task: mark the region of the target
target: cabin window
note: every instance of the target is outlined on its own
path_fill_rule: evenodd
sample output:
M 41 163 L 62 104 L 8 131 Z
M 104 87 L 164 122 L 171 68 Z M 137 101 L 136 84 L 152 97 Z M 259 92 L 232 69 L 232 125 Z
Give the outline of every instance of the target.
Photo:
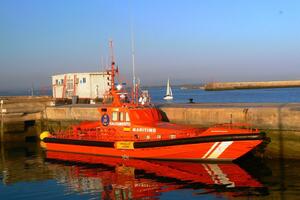
M 157 139 L 161 139 L 161 135 L 157 135 Z
M 114 121 L 118 121 L 118 112 L 112 112 L 112 120 Z
M 127 111 L 125 115 L 125 120 L 126 122 L 130 122 L 129 113 Z
M 119 119 L 120 121 L 124 121 L 124 113 L 123 112 L 119 112 Z
M 82 83 L 86 83 L 86 78 L 83 78 L 82 81 Z
M 169 139 L 175 139 L 176 137 L 176 135 L 175 134 L 171 134 L 169 137 L 171 138 Z

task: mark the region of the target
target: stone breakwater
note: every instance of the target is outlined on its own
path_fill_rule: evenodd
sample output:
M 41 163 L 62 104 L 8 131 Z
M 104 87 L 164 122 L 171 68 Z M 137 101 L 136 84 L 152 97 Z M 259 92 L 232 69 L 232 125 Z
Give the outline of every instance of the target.
M 228 90 L 245 89 L 251 89 L 270 88 L 277 88 L 296 87 L 300 87 L 300 80 L 295 80 L 291 81 L 276 81 L 256 82 L 213 82 L 209 83 L 204 86 L 204 89 L 208 91 Z

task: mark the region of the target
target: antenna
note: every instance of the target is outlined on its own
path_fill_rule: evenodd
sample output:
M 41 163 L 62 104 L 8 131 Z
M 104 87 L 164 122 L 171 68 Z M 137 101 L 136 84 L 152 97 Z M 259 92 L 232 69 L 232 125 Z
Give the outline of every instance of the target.
M 135 56 L 134 41 L 134 37 L 133 28 L 132 17 L 131 20 L 131 45 L 132 61 L 132 69 L 133 85 L 133 100 L 134 104 L 136 100 L 136 81 L 135 66 Z
M 105 57 L 101 56 L 101 67 L 100 72 L 102 70 L 103 73 L 105 70 L 104 62 L 104 58 Z
M 115 74 L 115 63 L 114 58 L 113 45 L 113 41 L 111 40 L 109 41 L 111 53 L 111 88 L 113 92 L 115 89 L 115 84 L 114 80 Z

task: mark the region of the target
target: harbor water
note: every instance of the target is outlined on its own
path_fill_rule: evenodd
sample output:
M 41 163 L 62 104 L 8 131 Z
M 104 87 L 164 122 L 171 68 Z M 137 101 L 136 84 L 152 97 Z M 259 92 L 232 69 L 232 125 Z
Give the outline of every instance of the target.
M 0 176 L 0 199 L 99 199 L 288 199 L 298 199 L 300 194 L 300 176 L 298 172 L 300 161 L 264 160 L 256 158 L 248 158 L 235 163 L 212 163 L 174 162 L 142 161 L 134 162 L 130 160 L 111 162 L 109 158 L 68 155 L 64 158 L 70 161 L 57 161 L 54 156 L 63 157 L 60 153 L 46 155 L 37 143 L 28 142 L 23 144 L 7 144 L 1 147 Z
M 50 153 L 45 153 L 36 140 L 22 143 L 6 143 L 1 145 L 0 176 L 0 199 L 299 199 L 300 193 L 300 176 L 298 171 L 300 167 L 300 161 L 294 160 L 259 158 L 255 158 L 250 155 L 234 163 L 206 163 L 184 162 L 143 161 L 127 159 L 116 160 L 109 158 L 84 155 L 73 155 L 54 152 Z M 148 88 L 154 103 L 187 103 L 191 97 L 194 102 L 266 102 L 282 103 L 300 102 L 300 88 L 269 89 L 247 90 L 219 91 L 209 92 L 201 90 L 192 90 L 173 87 L 174 100 L 166 102 L 162 99 L 165 92 L 165 87 Z
M 194 102 L 200 102 L 223 103 L 223 102 L 230 103 L 287 103 L 300 102 L 300 88 L 283 88 L 261 89 L 236 90 L 220 91 L 206 91 L 198 89 L 181 89 L 181 87 L 172 87 L 174 99 L 170 101 L 166 101 L 161 98 L 165 95 L 166 89 L 165 87 L 152 87 L 148 89 L 151 95 L 152 101 L 156 103 L 188 103 L 190 98 L 192 98 Z

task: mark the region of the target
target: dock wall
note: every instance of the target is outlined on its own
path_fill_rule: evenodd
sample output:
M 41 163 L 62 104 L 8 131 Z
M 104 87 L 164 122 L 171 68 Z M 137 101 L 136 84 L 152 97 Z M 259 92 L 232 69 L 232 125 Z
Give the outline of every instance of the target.
M 254 127 L 262 129 L 281 130 L 291 130 L 300 131 L 300 103 L 288 103 L 284 104 L 274 103 L 275 104 L 267 103 L 205 103 L 201 104 L 189 104 L 157 105 L 167 116 L 170 121 L 176 123 L 193 125 L 198 126 L 210 126 L 216 124 L 231 123 L 229 122 L 238 123 L 250 123 Z
M 277 81 L 257 82 L 215 82 L 209 83 L 204 86 L 204 89 L 208 91 L 227 90 L 246 89 L 250 89 L 269 88 L 277 88 L 296 87 L 300 87 L 300 80 L 295 80 L 291 81 Z
M 3 115 L 3 120 L 1 116 L 0 121 L 4 120 L 3 121 L 4 141 L 24 141 L 26 137 L 35 137 L 37 133 L 39 133 L 41 129 L 41 122 L 43 115 L 42 114 L 46 107 L 51 105 L 52 101 L 52 97 L 46 96 L 17 96 L 9 97 L 1 96 L 0 100 L 3 100 L 3 109 L 6 111 Z
M 157 106 L 170 121 L 170 122 L 195 126 L 203 126 L 207 127 L 213 125 L 233 122 L 234 123 L 248 123 L 257 128 L 261 129 L 295 131 L 300 131 L 300 103 L 289 103 L 283 104 L 273 103 L 275 104 L 267 103 L 222 103 L 202 103 L 200 104 L 161 104 Z M 88 120 L 99 120 L 100 116 L 97 110 L 97 105 L 76 106 L 66 105 L 68 106 L 47 107 L 44 113 L 43 118 L 50 120 L 73 120 L 77 121 Z

